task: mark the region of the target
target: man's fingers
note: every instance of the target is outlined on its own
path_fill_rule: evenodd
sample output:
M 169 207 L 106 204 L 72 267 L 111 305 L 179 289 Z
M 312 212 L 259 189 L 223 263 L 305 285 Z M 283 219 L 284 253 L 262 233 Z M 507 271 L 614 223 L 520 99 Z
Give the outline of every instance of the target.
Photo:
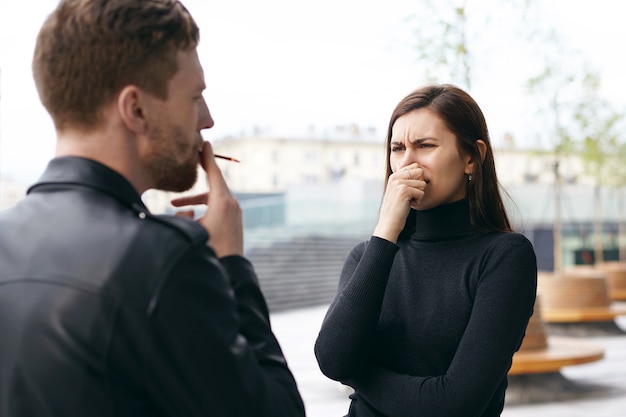
M 194 216 L 195 214 L 193 210 L 183 210 L 175 213 L 175 216 L 180 217 L 185 217 L 190 219 L 194 219 Z
M 208 200 L 208 192 L 202 194 L 178 197 L 171 200 L 171 204 L 176 207 L 180 207 L 190 205 L 198 205 L 202 204 L 206 205 Z
M 203 141 L 200 151 L 200 164 L 206 173 L 208 172 L 210 163 L 214 158 L 212 148 L 208 141 Z
M 206 172 L 207 180 L 210 190 L 220 192 L 228 189 L 227 185 L 219 167 L 216 162 L 213 153 L 211 144 L 205 140 L 202 145 L 201 160 L 201 164 Z

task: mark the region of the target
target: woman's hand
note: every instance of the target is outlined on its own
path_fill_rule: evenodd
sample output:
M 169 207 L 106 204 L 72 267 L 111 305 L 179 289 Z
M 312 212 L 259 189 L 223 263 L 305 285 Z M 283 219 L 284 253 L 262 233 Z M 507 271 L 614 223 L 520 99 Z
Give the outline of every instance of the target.
M 405 225 L 408 214 L 411 207 L 418 207 L 423 197 L 427 182 L 423 180 L 423 170 L 415 162 L 396 171 L 389 176 L 381 208 L 378 222 L 374 231 L 373 235 L 387 240 L 396 243 L 399 235 Z

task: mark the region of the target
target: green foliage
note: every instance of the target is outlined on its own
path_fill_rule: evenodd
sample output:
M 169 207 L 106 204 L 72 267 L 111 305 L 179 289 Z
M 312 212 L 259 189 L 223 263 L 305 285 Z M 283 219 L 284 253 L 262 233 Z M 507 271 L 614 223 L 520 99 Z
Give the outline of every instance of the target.
M 426 0 L 421 4 L 423 13 L 410 17 L 410 24 L 415 27 L 413 34 L 419 62 L 425 63 L 425 76 L 428 82 L 442 82 L 453 83 L 469 89 L 471 85 L 470 49 L 468 45 L 467 26 L 466 0 L 452 0 L 444 1 Z M 430 18 L 436 16 L 435 20 Z
M 538 2 L 534 0 L 513 0 L 509 2 L 500 2 L 495 0 L 486 7 L 485 0 L 421 0 L 420 12 L 410 18 L 419 62 L 425 69 L 427 82 L 450 82 L 470 90 L 474 75 L 473 65 L 477 62 L 485 64 L 489 54 L 485 54 L 484 44 L 493 39 L 493 33 L 489 32 L 489 24 L 507 11 L 513 11 L 522 29 L 520 35 L 532 52 L 532 57 L 528 57 L 536 67 L 536 73 L 528 78 L 526 86 L 537 114 L 531 124 L 538 127 L 538 133 L 547 147 L 558 157 L 575 154 L 582 156 L 588 173 L 594 178 L 598 185 L 626 186 L 626 142 L 620 126 L 624 123 L 624 113 L 616 110 L 612 104 L 601 95 L 601 74 L 591 68 L 586 58 L 580 55 L 576 48 L 571 48 L 553 28 L 545 25 Z M 483 10 L 472 9 L 479 1 Z
M 587 172 L 594 177 L 598 185 L 621 186 L 626 184 L 626 174 L 623 167 L 624 159 L 618 157 L 622 153 L 625 143 L 621 143 L 619 124 L 624 120 L 624 114 L 616 111 L 609 102 L 600 96 L 601 79 L 598 73 L 587 72 L 583 80 L 582 87 L 584 91 L 582 100 L 576 106 L 574 112 L 574 119 L 581 134 L 581 152 L 584 159 Z
M 543 55 L 543 68 L 534 76 L 529 78 L 526 84 L 530 94 L 536 98 L 538 118 L 553 126 L 544 136 L 552 139 L 551 147 L 557 157 L 561 155 L 574 154 L 580 155 L 584 160 L 586 172 L 600 185 L 621 186 L 626 184 L 626 176 L 623 157 L 625 144 L 619 126 L 624 120 L 624 113 L 617 111 L 612 104 L 601 95 L 601 77 L 599 72 L 591 69 L 585 58 L 568 51 L 562 40 L 552 31 L 542 36 L 540 31 L 534 31 L 535 39 L 543 41 L 537 48 Z M 562 64 L 566 59 L 571 63 L 565 69 Z

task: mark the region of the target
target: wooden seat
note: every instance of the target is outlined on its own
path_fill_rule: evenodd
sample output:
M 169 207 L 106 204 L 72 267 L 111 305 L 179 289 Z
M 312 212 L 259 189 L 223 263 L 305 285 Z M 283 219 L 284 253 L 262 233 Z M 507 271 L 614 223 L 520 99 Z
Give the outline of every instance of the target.
M 615 300 L 622 301 L 626 301 L 626 289 L 622 290 L 614 290 L 612 293 L 612 298 Z
M 626 315 L 626 307 L 613 305 L 609 295 L 606 272 L 590 267 L 585 267 L 568 268 L 560 275 L 545 273 L 538 274 L 538 287 L 537 292 L 542 296 L 542 316 L 544 321 L 548 323 L 597 322 L 611 321 L 621 315 Z
M 509 371 L 509 375 L 555 372 L 566 366 L 577 365 L 597 361 L 604 358 L 604 349 L 602 346 L 578 339 L 558 336 L 550 336 L 548 340 L 548 346 L 543 349 L 521 350 L 514 355 L 512 365 Z
M 541 296 L 537 295 L 534 306 L 534 310 L 526 329 L 524 338 L 518 352 L 543 350 L 547 348 L 548 344 L 547 332 L 546 331 L 542 316 L 541 305 Z
M 582 267 L 568 268 L 564 270 L 562 274 L 546 273 L 538 273 L 538 291 L 542 296 L 543 302 L 542 306 L 544 309 L 576 309 L 592 307 L 605 307 L 609 306 L 610 302 L 608 295 L 608 290 L 606 274 L 601 271 L 588 267 L 584 266 Z
M 626 315 L 626 307 L 610 305 L 605 307 L 570 308 L 556 309 L 550 309 L 544 310 L 544 316 L 546 321 L 552 323 L 594 322 L 612 321 L 619 316 Z
M 595 265 L 596 268 L 604 272 L 607 277 L 609 295 L 612 300 L 621 301 L 626 301 L 626 262 L 602 262 Z
M 543 320 L 542 297 L 538 295 L 535 304 L 534 312 L 529 321 L 524 339 L 520 348 L 514 355 L 509 375 L 516 375 L 555 372 L 562 367 L 586 363 L 599 360 L 604 357 L 604 348 L 575 338 L 547 336 Z

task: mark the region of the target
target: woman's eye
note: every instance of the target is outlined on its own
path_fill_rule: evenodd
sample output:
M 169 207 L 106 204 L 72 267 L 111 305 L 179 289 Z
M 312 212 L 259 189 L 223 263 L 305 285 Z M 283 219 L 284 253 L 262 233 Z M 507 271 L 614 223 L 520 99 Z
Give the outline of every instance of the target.
M 394 146 L 391 148 L 391 152 L 397 152 L 402 150 L 403 148 L 399 146 Z

